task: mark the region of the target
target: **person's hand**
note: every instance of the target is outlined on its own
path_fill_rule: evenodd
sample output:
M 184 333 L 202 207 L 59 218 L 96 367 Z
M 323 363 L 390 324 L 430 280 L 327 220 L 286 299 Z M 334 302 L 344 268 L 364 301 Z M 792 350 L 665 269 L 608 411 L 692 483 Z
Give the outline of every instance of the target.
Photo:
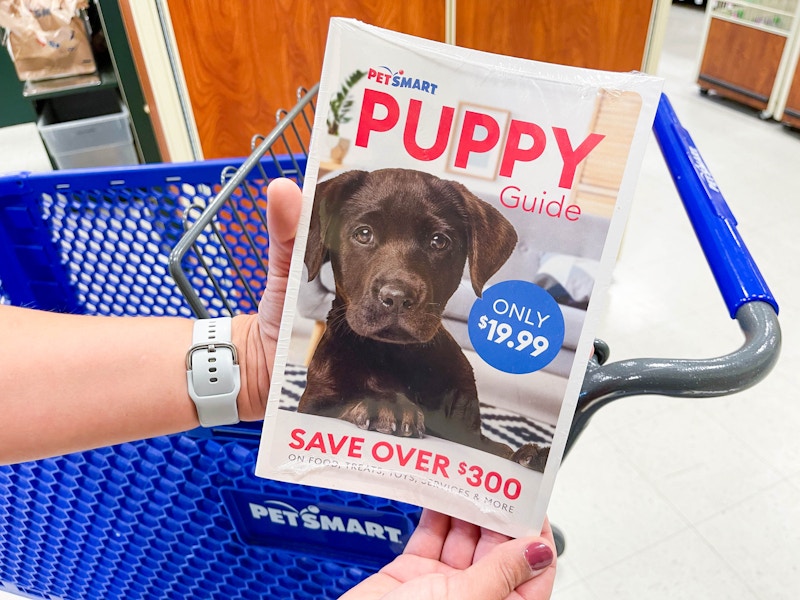
M 430 510 L 425 510 L 402 555 L 342 596 L 340 600 L 398 600 L 402 599 L 425 600 L 497 600 L 506 599 L 529 600 L 545 600 L 550 598 L 555 580 L 556 558 L 555 547 L 549 522 L 545 522 L 542 536 L 514 540 L 502 535 Z
M 293 181 L 286 179 L 275 179 L 268 186 L 267 220 L 269 239 L 269 268 L 266 287 L 260 302 L 258 315 L 244 315 L 235 317 L 233 321 L 233 340 L 239 350 L 242 378 L 242 390 L 238 399 L 239 417 L 245 421 L 263 419 L 272 372 L 292 253 L 302 202 L 302 193 Z

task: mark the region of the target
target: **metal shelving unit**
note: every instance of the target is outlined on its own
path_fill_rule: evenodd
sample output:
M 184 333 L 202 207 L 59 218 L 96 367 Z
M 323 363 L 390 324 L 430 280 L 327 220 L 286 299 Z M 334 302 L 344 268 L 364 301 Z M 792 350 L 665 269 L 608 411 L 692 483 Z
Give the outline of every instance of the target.
M 797 58 L 793 51 L 800 27 L 800 0 L 715 0 L 707 5 L 701 58 L 697 75 L 698 84 L 704 93 L 711 91 L 760 110 L 763 118 L 773 118 L 780 103 L 785 101 L 789 80 L 794 72 Z
M 788 36 L 794 20 L 797 7 L 797 0 L 727 0 L 713 2 L 710 9 L 712 17 L 729 21 L 780 35 Z

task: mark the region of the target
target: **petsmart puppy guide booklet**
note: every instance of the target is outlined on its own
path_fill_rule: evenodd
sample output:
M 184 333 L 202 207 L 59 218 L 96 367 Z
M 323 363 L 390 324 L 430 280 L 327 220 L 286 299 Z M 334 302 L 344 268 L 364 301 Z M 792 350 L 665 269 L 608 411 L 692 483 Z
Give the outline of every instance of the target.
M 639 73 L 611 73 L 542 63 L 484 53 L 399 34 L 346 19 L 331 20 L 303 194 L 304 199 L 256 473 L 277 480 L 369 494 L 425 506 L 515 537 L 539 532 L 564 448 L 641 162 L 660 95 L 661 80 Z M 292 517 L 319 527 L 323 516 L 313 512 Z

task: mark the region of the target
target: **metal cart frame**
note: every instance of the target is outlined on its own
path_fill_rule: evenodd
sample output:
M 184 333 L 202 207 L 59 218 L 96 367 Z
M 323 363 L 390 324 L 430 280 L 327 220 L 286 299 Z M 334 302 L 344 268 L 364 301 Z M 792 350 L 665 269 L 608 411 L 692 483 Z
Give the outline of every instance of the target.
M 276 502 L 301 507 L 315 506 L 372 519 L 387 519 L 407 537 L 417 520 L 419 508 L 366 496 L 272 482 L 252 477 L 260 427 L 256 423 L 151 439 L 18 465 L 0 466 L 0 588 L 40 597 L 125 599 L 178 597 L 205 598 L 315 598 L 337 596 L 373 572 L 403 548 L 344 542 L 334 531 L 327 537 L 296 537 L 256 521 L 241 528 L 249 502 Z M 296 107 L 278 114 L 278 126 L 268 135 L 255 137 L 251 154 L 238 167 L 225 160 L 0 178 L 0 300 L 44 309 L 101 314 L 168 314 L 204 317 L 255 311 L 268 271 L 265 181 L 283 175 L 302 183 L 317 87 L 301 92 Z M 568 442 L 570 449 L 595 412 L 618 397 L 646 394 L 698 397 L 730 394 L 750 387 L 765 377 L 777 360 L 781 338 L 776 303 L 736 229 L 736 223 L 691 138 L 678 121 L 666 98 L 662 98 L 653 129 L 729 310 L 746 336 L 742 347 L 725 356 L 703 360 L 643 359 L 609 362 L 609 347 L 598 340 L 588 367 Z M 166 265 L 180 290 L 176 291 L 166 271 Z M 149 261 L 132 264 L 144 253 Z
M 736 228 L 736 220 L 687 130 L 682 126 L 667 97 L 662 95 L 653 128 L 663 156 L 730 314 L 738 323 L 746 339 L 740 348 L 726 355 L 707 359 L 634 359 L 608 363 L 610 348 L 603 340 L 595 340 L 595 353 L 589 362 L 565 449 L 565 458 L 595 413 L 610 402 L 628 396 L 653 394 L 677 397 L 712 397 L 732 394 L 753 386 L 768 374 L 778 359 L 781 337 L 777 316 L 778 305 Z M 310 133 L 309 107 L 313 112 L 313 101 L 317 90 L 316 86 L 307 92 L 298 92 L 298 103 L 293 110 L 285 114 L 271 134 L 259 140 L 248 160 L 228 182 L 226 187 L 208 206 L 176 246 L 170 258 L 170 270 L 178 286 L 199 318 L 208 317 L 208 313 L 180 267 L 186 254 L 195 243 L 203 228 L 213 224 L 214 216 L 228 200 L 231 193 L 268 151 L 275 160 L 275 147 L 291 148 L 290 140 L 301 140 L 297 123 L 304 125 L 303 132 Z M 561 531 L 554 527 L 559 554 L 564 550 L 565 542 Z M 297 170 L 289 174 L 302 182 L 301 173 Z M 302 147 L 303 158 L 307 158 L 307 151 Z
M 781 335 L 777 317 L 778 305 L 736 228 L 737 223 L 687 130 L 682 126 L 665 94 L 659 104 L 653 129 L 666 163 L 730 314 L 738 322 L 746 340 L 738 350 L 724 356 L 702 360 L 672 359 L 638 359 L 607 363 L 610 352 L 607 344 L 599 339 L 595 343 L 595 353 L 588 366 L 567 445 L 568 452 L 595 412 L 613 400 L 627 396 L 651 394 L 685 397 L 708 397 L 732 394 L 754 385 L 770 372 L 779 355 Z M 317 86 L 298 92 L 298 103 L 291 111 L 279 114 L 278 124 L 268 136 L 254 138 L 254 151 L 186 232 L 170 256 L 170 273 L 198 317 L 205 318 L 210 315 L 181 267 L 189 249 L 197 250 L 196 243 L 206 227 L 213 230 L 215 216 L 252 169 L 256 168 L 268 152 L 274 161 L 280 155 L 276 149 L 291 152 L 294 145 L 299 146 L 303 161 L 308 157 L 302 135 L 310 133 Z M 302 172 L 296 161 L 286 175 L 302 182 Z M 260 289 L 251 289 L 250 294 L 259 295 Z M 214 281 L 214 273 L 208 272 L 209 280 Z

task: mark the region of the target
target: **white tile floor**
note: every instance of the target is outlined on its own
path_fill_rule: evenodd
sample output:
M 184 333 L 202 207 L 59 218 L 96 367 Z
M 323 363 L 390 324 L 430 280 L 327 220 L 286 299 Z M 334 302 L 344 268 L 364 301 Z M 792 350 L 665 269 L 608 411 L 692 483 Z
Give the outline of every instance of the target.
M 800 354 L 798 304 L 797 232 L 800 222 L 800 135 L 732 104 L 700 96 L 694 82 L 703 18 L 702 11 L 679 5 L 672 6 L 660 72 L 667 80 L 665 90 L 717 179 L 740 223 L 740 230 L 781 305 L 781 322 L 785 338 L 781 361 L 771 375 L 755 388 L 731 397 L 691 401 L 654 397 L 630 398 L 613 403 L 598 414 L 562 468 L 551 504 L 550 518 L 565 531 L 568 547 L 560 562 L 555 600 L 640 600 L 718 598 L 729 600 L 796 600 L 800 584 L 800 458 L 800 405 L 793 404 Z M 726 353 L 738 346 L 742 338 L 719 297 L 654 141 L 645 159 L 631 221 L 615 275 L 602 335 L 612 346 L 612 360 L 645 355 L 699 357 Z M 19 147 L 0 143 L 0 172 L 19 152 Z M 0 592 L 0 600 L 17 597 Z
M 0 175 L 7 173 L 15 173 L 21 171 L 39 172 L 53 170 L 43 142 L 34 123 L 26 123 L 8 127 L 0 128 Z
M 700 96 L 694 83 L 703 23 L 703 12 L 676 4 L 671 10 L 659 74 L 666 78 L 665 90 L 712 171 L 740 223 L 739 229 L 780 303 L 784 343 L 781 359 L 771 375 L 753 389 L 721 399 L 687 400 L 642 396 L 614 402 L 599 413 L 562 467 L 551 503 L 550 518 L 566 532 L 567 550 L 560 561 L 555 600 L 639 600 L 717 598 L 732 600 L 796 599 L 800 588 L 800 499 L 800 406 L 793 403 L 798 381 L 794 367 L 800 358 L 798 303 L 797 230 L 800 225 L 800 135 L 730 103 Z M 638 356 L 713 356 L 733 350 L 741 341 L 738 325 L 729 318 L 691 231 L 655 142 L 648 149 L 601 336 L 612 346 L 612 360 Z

